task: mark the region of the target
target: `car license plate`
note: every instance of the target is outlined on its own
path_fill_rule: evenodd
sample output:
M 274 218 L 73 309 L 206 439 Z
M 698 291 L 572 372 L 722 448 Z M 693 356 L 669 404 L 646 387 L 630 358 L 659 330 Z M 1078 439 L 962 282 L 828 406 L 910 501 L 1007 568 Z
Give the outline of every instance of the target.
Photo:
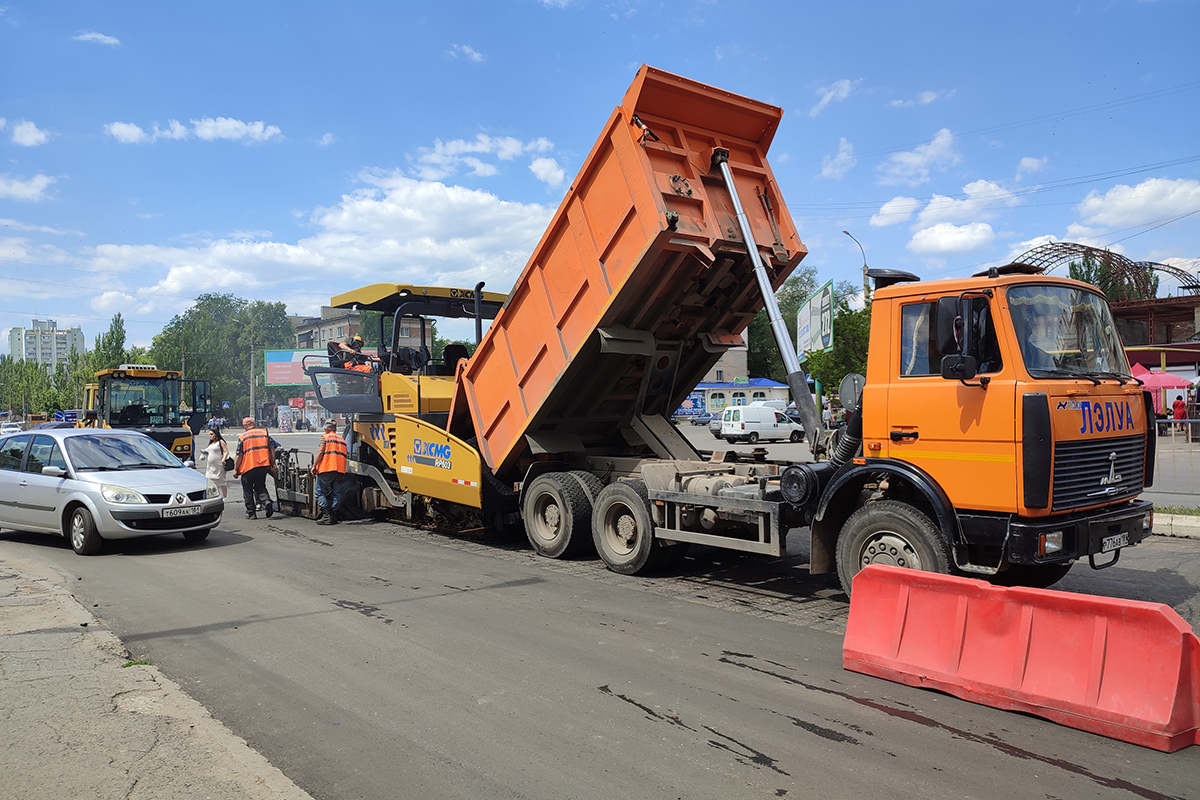
M 191 516 L 200 514 L 201 506 L 186 506 L 161 509 L 161 516 L 165 518 Z
M 1102 543 L 1101 552 L 1108 552 L 1129 545 L 1129 533 L 1121 533 L 1115 535 L 1107 536 L 1102 539 Z

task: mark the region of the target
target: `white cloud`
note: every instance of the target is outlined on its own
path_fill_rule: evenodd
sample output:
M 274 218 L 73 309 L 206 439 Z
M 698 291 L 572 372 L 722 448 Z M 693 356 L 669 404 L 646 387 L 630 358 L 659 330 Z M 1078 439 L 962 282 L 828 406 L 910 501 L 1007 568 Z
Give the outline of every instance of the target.
M 11 219 L 0 218 L 0 228 L 8 228 L 14 230 L 45 233 L 57 235 L 63 235 L 84 236 L 84 232 L 66 229 L 56 229 L 48 226 L 32 225 Z
M 23 180 L 0 174 L 0 198 L 36 201 L 43 199 L 46 189 L 57 179 L 43 174 L 39 174 L 27 180 Z
M 120 41 L 116 37 L 109 36 L 93 31 L 82 31 L 77 35 L 71 38 L 76 41 L 91 42 L 112 46 L 120 45 Z
M 994 238 L 994 230 L 986 223 L 972 223 L 961 226 L 956 226 L 949 223 L 940 223 L 931 227 L 918 231 L 907 245 L 907 249 L 918 255 L 940 256 L 974 252 L 990 246 Z
M 109 275 L 103 290 L 129 295 L 127 308 L 152 309 L 159 313 L 179 313 L 201 285 L 212 291 L 231 291 L 243 296 L 284 300 L 295 313 L 312 313 L 331 295 L 350 287 L 384 280 L 448 286 L 469 286 L 486 279 L 490 291 L 506 291 L 527 259 L 553 213 L 550 207 L 501 200 L 491 193 L 407 177 L 399 172 L 368 171 L 359 175 L 360 186 L 331 207 L 315 209 L 308 219 L 317 232 L 294 243 L 267 240 L 267 231 L 238 231 L 225 238 L 202 240 L 191 246 L 101 245 L 87 251 L 86 268 L 126 274 L 129 282 Z
M 949 98 L 953 96 L 956 91 L 944 92 L 940 92 L 927 90 L 919 93 L 915 99 L 903 100 L 893 100 L 888 103 L 889 106 L 900 108 L 912 107 L 918 105 L 928 105 L 942 97 Z
M 337 141 L 336 136 L 331 133 L 325 133 L 317 143 L 321 146 L 327 146 L 331 145 Z
M 1065 241 L 1103 248 L 1108 237 L 1106 228 L 1092 228 L 1076 223 L 1072 223 L 1067 227 Z
M 1039 158 L 1025 157 L 1020 160 L 1017 169 L 1017 177 L 1041 171 L 1048 162 L 1048 157 Z
M 0 130 L 1 130 L 6 126 L 7 122 L 6 118 L 0 117 Z
M 467 45 L 462 45 L 454 44 L 448 54 L 454 58 L 462 57 L 470 61 L 477 63 L 481 63 L 486 60 L 486 56 Z
M 23 146 L 37 146 L 43 144 L 48 141 L 48 136 L 46 132 L 38 129 L 35 123 L 26 120 L 22 120 L 13 126 L 12 141 L 16 144 Z
M 1200 208 L 1200 181 L 1185 179 L 1172 180 L 1153 177 L 1133 187 L 1118 184 L 1103 195 L 1094 190 L 1086 196 L 1077 209 L 1085 223 L 1113 228 L 1121 228 L 1149 224 Z
M 161 129 L 155 122 L 153 137 L 155 139 L 161 138 L 175 140 L 181 140 L 186 138 L 190 135 L 188 129 L 175 119 L 169 120 L 167 129 Z
M 90 305 L 93 310 L 104 313 L 126 311 L 137 302 L 134 296 L 121 291 L 109 290 L 91 299 Z
M 843 136 L 840 140 L 837 156 L 823 156 L 820 177 L 840 180 L 846 173 L 856 165 L 857 161 L 854 155 L 853 146 Z
M 870 220 L 870 225 L 876 227 L 883 227 L 907 221 L 922 203 L 919 199 L 902 196 L 897 196 L 883 205 L 878 213 L 872 216 Z
M 954 135 L 947 129 L 943 128 L 937 132 L 929 144 L 921 145 L 911 151 L 892 154 L 887 161 L 877 167 L 879 175 L 878 181 L 884 185 L 894 185 L 901 184 L 916 186 L 929 181 L 931 169 L 944 170 L 961 162 L 961 157 L 955 148 Z
M 1010 192 L 991 181 L 977 180 L 963 187 L 964 199 L 956 199 L 941 195 L 935 194 L 918 216 L 915 227 L 920 228 L 929 227 L 940 222 L 959 222 L 993 217 L 1000 206 L 1013 207 L 1021 201 Z
M 546 7 L 563 8 L 571 4 L 572 0 L 540 0 Z
M 153 137 L 149 135 L 139 126 L 133 123 L 115 122 L 104 125 L 104 129 L 106 133 L 124 144 L 137 144 L 154 141 Z
M 529 167 L 537 179 L 551 186 L 558 186 L 563 182 L 564 176 L 564 170 L 560 167 L 555 159 L 541 157 L 533 159 Z
M 815 117 L 827 106 L 832 102 L 841 102 L 848 98 L 854 87 L 860 81 L 851 81 L 847 79 L 842 79 L 835 82 L 830 86 L 820 88 L 817 92 L 821 97 L 817 104 L 812 107 L 809 112 L 809 117 Z
M 448 141 L 436 140 L 433 148 L 420 148 L 415 159 L 417 174 L 421 179 L 435 181 L 456 173 L 463 167 L 469 167 L 472 174 L 485 177 L 497 174 L 496 166 L 483 160 L 480 156 L 492 156 L 501 161 L 511 160 L 524 153 L 543 153 L 553 150 L 553 143 L 543 137 L 525 143 L 513 137 L 491 137 L 485 134 L 478 134 L 474 140 L 457 139 Z
M 224 139 L 237 141 L 244 139 L 255 142 L 265 141 L 281 136 L 281 129 L 273 125 L 266 125 L 261 121 L 247 123 L 233 118 L 219 117 L 217 118 L 191 119 L 193 131 L 197 137 L 209 141 Z
M 233 118 L 220 117 L 191 120 L 191 129 L 174 119 L 169 120 L 165 130 L 155 123 L 150 134 L 134 123 L 117 122 L 104 125 L 105 132 L 125 144 L 152 143 L 160 139 L 182 140 L 194 135 L 206 141 L 221 139 L 237 141 L 260 142 L 282 137 L 280 128 L 259 121 L 248 123 Z

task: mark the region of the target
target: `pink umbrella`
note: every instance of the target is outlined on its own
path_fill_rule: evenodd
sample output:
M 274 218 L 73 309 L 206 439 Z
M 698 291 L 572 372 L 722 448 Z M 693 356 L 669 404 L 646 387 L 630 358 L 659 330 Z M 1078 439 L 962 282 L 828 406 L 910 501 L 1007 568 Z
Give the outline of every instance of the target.
M 1151 391 L 1157 413 L 1164 413 L 1164 396 L 1167 390 L 1181 390 L 1190 388 L 1192 384 L 1187 379 L 1168 373 L 1157 370 L 1149 370 L 1136 363 L 1131 369 L 1132 374 L 1142 382 L 1144 388 Z

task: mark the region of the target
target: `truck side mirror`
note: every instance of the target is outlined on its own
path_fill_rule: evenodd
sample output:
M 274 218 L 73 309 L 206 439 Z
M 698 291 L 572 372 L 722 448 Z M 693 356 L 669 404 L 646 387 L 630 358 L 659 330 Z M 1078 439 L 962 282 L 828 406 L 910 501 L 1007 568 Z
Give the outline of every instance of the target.
M 978 366 L 976 358 L 969 355 L 954 354 L 944 356 L 941 363 L 941 375 L 944 379 L 965 381 L 974 378 L 977 374 Z
M 939 353 L 945 354 L 958 353 L 960 348 L 955 331 L 955 320 L 959 318 L 960 310 L 959 298 L 952 296 L 938 298 L 936 312 L 936 330 Z

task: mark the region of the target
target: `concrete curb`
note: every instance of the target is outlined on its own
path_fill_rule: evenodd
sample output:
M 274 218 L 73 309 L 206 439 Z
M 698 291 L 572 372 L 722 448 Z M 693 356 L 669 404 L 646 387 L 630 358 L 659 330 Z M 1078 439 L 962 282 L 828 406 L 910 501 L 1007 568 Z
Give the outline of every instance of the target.
M 310 796 L 152 665 L 128 665 L 128 649 L 62 586 L 64 578 L 45 565 L 6 555 L 0 562 L 0 703 L 21 735 L 3 743 L 11 768 L 6 770 L 6 790 L 28 799 L 78 796 L 95 790 L 98 796 L 131 796 L 150 799 L 183 796 L 260 800 L 312 800 Z
M 1154 525 L 1153 534 L 1181 538 L 1200 539 L 1200 516 L 1156 514 L 1154 516 Z

